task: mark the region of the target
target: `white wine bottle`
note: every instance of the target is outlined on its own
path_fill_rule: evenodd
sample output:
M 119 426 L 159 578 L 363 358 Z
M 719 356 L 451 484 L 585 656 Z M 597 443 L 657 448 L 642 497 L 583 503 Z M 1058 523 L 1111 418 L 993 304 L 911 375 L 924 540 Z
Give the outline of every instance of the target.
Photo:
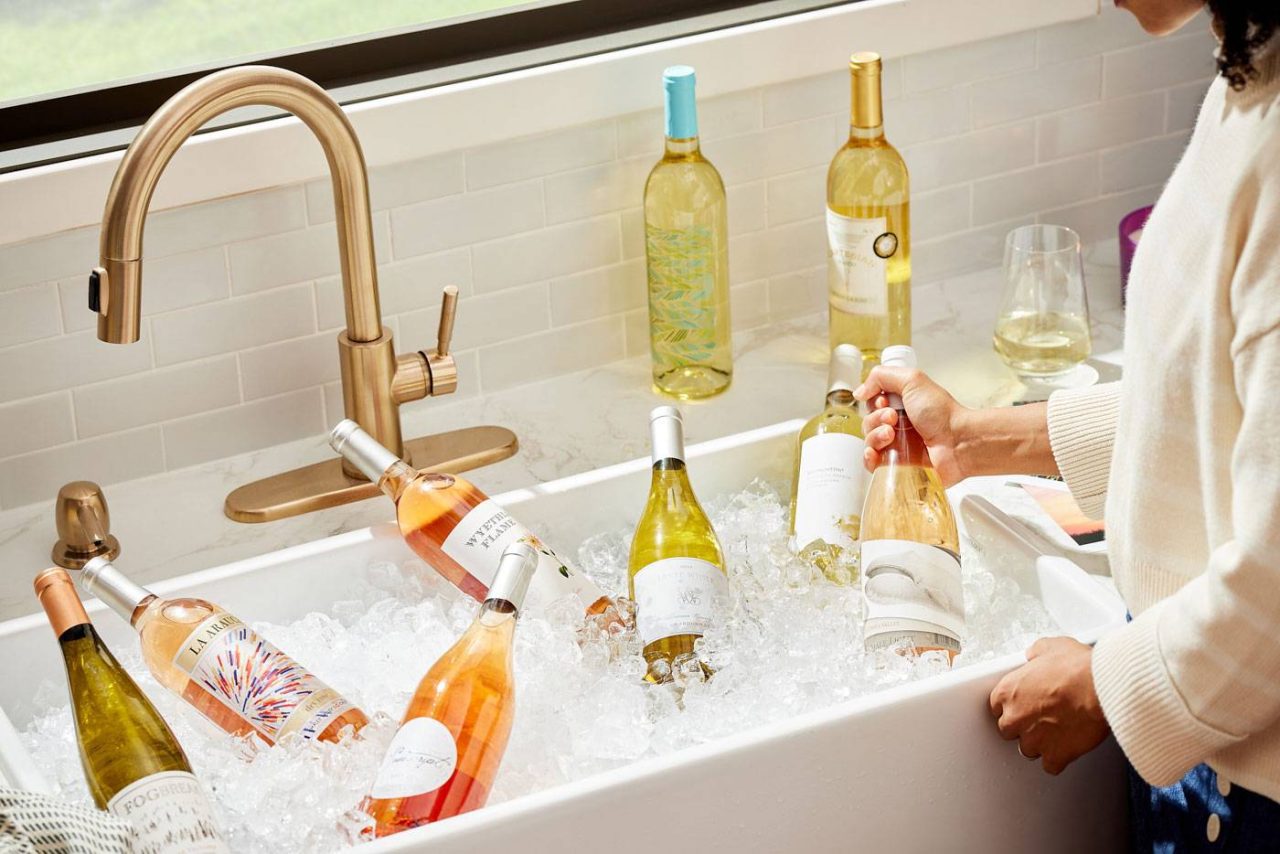
M 128 821 L 134 832 L 134 850 L 154 854 L 222 854 L 228 850 L 215 823 L 212 808 L 181 747 L 162 717 L 101 640 L 89 619 L 67 571 L 52 567 L 35 576 L 34 589 L 55 633 L 63 655 L 79 751 L 89 790 L 97 806 Z
M 790 531 L 793 550 L 803 558 L 816 564 L 835 581 L 848 580 L 849 574 L 840 568 L 844 555 L 856 558 L 861 513 L 867 485 L 867 475 L 863 460 L 862 419 L 852 392 L 861 382 L 862 356 L 855 346 L 840 343 L 833 350 L 830 358 L 826 399 L 824 409 L 806 423 L 797 436 L 791 504 Z
M 889 404 L 897 409 L 898 420 L 893 444 L 882 452 L 882 459 L 871 478 L 862 517 L 860 565 L 865 612 L 864 636 L 867 649 L 907 646 L 919 653 L 941 650 L 951 659 L 960 651 L 965 622 L 958 534 L 953 512 L 940 479 L 932 467 L 926 447 L 896 395 L 889 395 Z M 888 366 L 915 368 L 915 354 L 909 346 L 886 347 L 881 362 Z
M 629 561 L 630 593 L 636 604 L 636 627 L 644 646 L 644 656 L 649 665 L 647 679 L 656 682 L 669 680 L 673 663 L 694 652 L 694 642 L 721 619 L 727 606 L 728 582 L 721 545 L 689 482 L 684 456 L 682 417 L 676 407 L 660 406 L 651 412 L 652 478 L 648 499 L 634 534 Z
M 718 171 L 701 153 L 698 136 L 694 69 L 677 65 L 664 71 L 666 134 L 664 155 L 649 174 L 644 191 L 644 211 L 653 384 L 658 391 L 682 399 L 705 398 L 727 390 L 733 376 L 729 295 L 727 205 L 724 186 Z
M 881 349 L 892 344 L 910 344 L 911 322 L 909 212 L 909 180 L 907 168 L 899 152 L 885 139 L 880 85 L 881 61 L 878 54 L 862 51 L 851 56 L 852 100 L 850 136 L 829 165 L 827 184 L 829 330 L 831 347 L 844 342 L 860 348 L 868 371 L 879 361 Z

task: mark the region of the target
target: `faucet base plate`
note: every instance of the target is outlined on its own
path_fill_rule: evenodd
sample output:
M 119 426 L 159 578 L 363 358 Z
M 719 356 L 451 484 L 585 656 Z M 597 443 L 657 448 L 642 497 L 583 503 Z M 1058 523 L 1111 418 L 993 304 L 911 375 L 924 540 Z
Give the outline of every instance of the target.
M 336 458 L 246 484 L 231 492 L 224 501 L 224 513 L 233 521 L 249 523 L 267 522 L 367 499 L 380 493 L 378 487 L 369 481 L 350 477 L 343 472 L 341 460 Z M 518 439 L 510 429 L 487 425 L 462 429 L 404 441 L 405 458 L 420 470 L 457 473 L 490 464 L 511 457 L 518 449 Z

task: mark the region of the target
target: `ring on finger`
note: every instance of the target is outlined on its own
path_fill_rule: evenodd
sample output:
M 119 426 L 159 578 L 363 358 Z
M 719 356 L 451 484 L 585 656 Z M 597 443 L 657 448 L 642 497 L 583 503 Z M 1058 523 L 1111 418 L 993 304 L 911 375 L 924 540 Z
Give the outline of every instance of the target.
M 1025 753 L 1022 746 L 1020 740 L 1017 744 L 1017 750 L 1020 755 L 1025 759 L 1030 760 L 1034 760 L 1038 758 L 1037 756 L 1032 756 Z

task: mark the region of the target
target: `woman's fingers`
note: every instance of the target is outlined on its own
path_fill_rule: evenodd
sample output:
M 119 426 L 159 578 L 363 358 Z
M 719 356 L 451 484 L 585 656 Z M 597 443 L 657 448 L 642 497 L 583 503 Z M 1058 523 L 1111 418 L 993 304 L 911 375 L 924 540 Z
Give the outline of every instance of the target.
M 887 423 L 870 431 L 865 434 L 865 444 L 877 452 L 883 451 L 893 443 L 895 436 L 895 428 Z
M 876 366 L 869 374 L 866 380 L 855 390 L 854 395 L 858 400 L 868 400 L 879 395 L 892 393 L 901 394 L 909 378 L 915 371 L 903 368 L 887 368 L 883 366 Z
M 873 472 L 879 466 L 881 457 L 880 452 L 868 445 L 864 449 L 864 466 L 869 472 Z
M 892 426 L 896 425 L 898 418 L 896 410 L 891 407 L 887 407 L 875 409 L 863 419 L 863 433 L 865 437 L 877 428 L 883 425 L 887 425 Z

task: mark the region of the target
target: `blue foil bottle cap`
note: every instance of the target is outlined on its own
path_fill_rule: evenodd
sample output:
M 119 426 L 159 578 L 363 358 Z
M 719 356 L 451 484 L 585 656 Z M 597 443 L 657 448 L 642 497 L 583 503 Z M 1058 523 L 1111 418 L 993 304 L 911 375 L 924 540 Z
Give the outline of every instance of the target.
M 679 65 L 666 68 L 663 75 L 665 114 L 665 136 L 674 139 L 688 139 L 698 136 L 695 94 L 695 70 L 688 66 Z

